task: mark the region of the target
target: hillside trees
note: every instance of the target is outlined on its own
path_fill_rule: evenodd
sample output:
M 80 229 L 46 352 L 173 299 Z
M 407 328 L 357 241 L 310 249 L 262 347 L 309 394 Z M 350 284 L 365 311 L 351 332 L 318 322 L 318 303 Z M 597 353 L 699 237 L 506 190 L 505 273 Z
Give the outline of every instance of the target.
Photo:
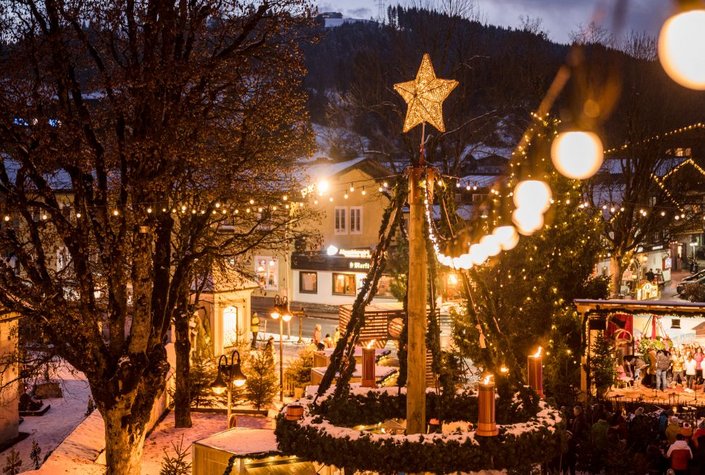
M 0 261 L 0 301 L 7 310 L 20 312 L 25 333 L 46 350 L 65 359 L 86 375 L 97 407 L 105 422 L 107 473 L 138 474 L 146 424 L 156 397 L 163 391 L 168 366 L 165 347 L 170 323 L 191 316 L 185 300 L 198 262 L 209 261 L 243 272 L 237 258 L 256 246 L 273 245 L 287 238 L 286 232 L 307 214 L 289 204 L 296 158 L 306 154 L 312 145 L 300 83 L 305 72 L 298 47 L 303 26 L 308 26 L 309 4 L 298 0 L 276 0 L 255 4 L 206 0 L 190 2 L 37 2 L 33 0 L 8 2 L 0 20 L 5 33 L 1 68 L 0 186 L 6 218 L 0 231 L 0 248 L 7 259 Z

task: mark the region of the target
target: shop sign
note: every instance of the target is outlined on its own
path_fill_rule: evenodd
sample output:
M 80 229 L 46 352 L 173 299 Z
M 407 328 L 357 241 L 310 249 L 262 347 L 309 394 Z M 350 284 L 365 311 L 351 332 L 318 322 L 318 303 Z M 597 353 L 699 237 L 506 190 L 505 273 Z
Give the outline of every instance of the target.
M 364 259 L 371 259 L 371 253 L 369 249 L 339 249 L 338 254 L 342 256 L 347 258 Z
M 368 262 L 360 262 L 354 261 L 349 263 L 349 268 L 353 270 L 369 270 L 371 266 L 372 265 Z

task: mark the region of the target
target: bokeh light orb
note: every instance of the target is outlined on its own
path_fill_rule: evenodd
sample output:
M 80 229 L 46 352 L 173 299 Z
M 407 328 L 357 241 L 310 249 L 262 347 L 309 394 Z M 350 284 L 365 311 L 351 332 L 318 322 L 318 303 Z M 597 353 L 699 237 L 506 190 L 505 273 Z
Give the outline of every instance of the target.
M 489 257 L 495 256 L 499 254 L 502 250 L 500 245 L 499 240 L 495 235 L 491 234 L 481 237 L 479 245 L 483 246 Z
M 519 235 L 515 227 L 510 225 L 506 225 L 504 226 L 500 226 L 494 229 L 493 233 L 497 238 L 500 245 L 501 249 L 506 251 L 514 248 L 518 244 L 519 240 Z
M 515 188 L 513 194 L 513 201 L 517 208 L 521 208 L 534 210 L 538 213 L 544 213 L 550 206 L 550 202 L 552 195 L 550 188 L 545 182 L 538 180 L 525 180 L 518 183 Z
M 599 136 L 593 132 L 579 131 L 570 131 L 558 134 L 554 140 L 551 147 L 551 155 L 552 161 L 557 171 L 568 178 L 577 179 L 585 179 L 594 175 L 602 165 L 604 156 L 604 150 L 602 142 Z
M 476 243 L 471 245 L 469 251 L 472 263 L 475 265 L 480 265 L 484 263 L 488 259 L 488 255 L 486 251 L 482 245 Z
M 456 263 L 456 268 L 464 269 L 468 269 L 472 268 L 473 264 L 470 254 L 461 254 L 456 260 L 455 265 Z
M 697 90 L 705 90 L 705 29 L 705 9 L 695 9 L 675 15 L 666 20 L 661 29 L 658 40 L 658 56 L 662 66 L 667 74 L 676 82 L 686 87 Z
M 528 236 L 532 234 L 543 226 L 544 222 L 543 214 L 541 212 L 537 212 L 534 208 L 518 208 L 513 211 L 512 218 L 513 222 L 516 226 L 519 233 L 523 235 Z

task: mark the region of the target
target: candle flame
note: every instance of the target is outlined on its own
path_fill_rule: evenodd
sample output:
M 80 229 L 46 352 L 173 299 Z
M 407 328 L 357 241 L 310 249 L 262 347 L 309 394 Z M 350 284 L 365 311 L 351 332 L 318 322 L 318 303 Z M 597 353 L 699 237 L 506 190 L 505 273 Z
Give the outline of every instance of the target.
M 487 385 L 491 383 L 492 381 L 493 375 L 491 374 L 487 374 L 482 381 L 482 384 Z
M 376 339 L 372 339 L 366 346 L 366 348 L 369 349 L 373 348 L 376 341 Z
M 500 372 L 504 374 L 507 374 L 509 372 L 509 368 L 504 365 L 502 365 L 500 369 Z
M 539 346 L 535 354 L 531 355 L 532 357 L 537 358 L 541 358 L 542 348 L 543 347 Z

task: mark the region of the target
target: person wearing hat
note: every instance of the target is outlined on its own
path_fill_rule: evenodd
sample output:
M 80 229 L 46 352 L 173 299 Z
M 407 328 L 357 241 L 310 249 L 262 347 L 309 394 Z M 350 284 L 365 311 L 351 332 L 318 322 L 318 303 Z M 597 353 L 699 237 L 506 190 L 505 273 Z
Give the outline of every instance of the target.
M 257 312 L 253 312 L 251 318 L 251 328 L 252 336 L 251 349 L 255 349 L 257 345 L 256 343 L 259 330 L 259 325 L 260 321 Z
M 669 444 L 673 444 L 676 440 L 678 434 L 681 434 L 681 428 L 679 423 L 679 419 L 675 416 L 671 416 L 669 419 L 669 422 L 665 432 L 666 438 Z

